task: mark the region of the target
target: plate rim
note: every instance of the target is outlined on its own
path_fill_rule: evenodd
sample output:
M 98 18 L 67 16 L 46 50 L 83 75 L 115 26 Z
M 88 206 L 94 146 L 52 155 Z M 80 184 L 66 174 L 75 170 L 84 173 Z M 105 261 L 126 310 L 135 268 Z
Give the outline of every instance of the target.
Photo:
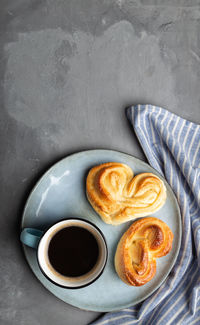
M 103 312 L 108 312 L 117 311 L 134 306 L 144 301 L 158 290 L 167 278 L 175 265 L 177 259 L 180 251 L 182 236 L 182 221 L 180 208 L 175 194 L 171 186 L 163 176 L 153 167 L 147 162 L 130 154 L 121 151 L 109 149 L 89 149 L 87 150 L 82 150 L 68 155 L 60 159 L 56 162 L 42 174 L 36 182 L 29 194 L 26 200 L 22 214 L 20 226 L 20 234 L 22 232 L 25 213 L 29 204 L 29 201 L 31 197 L 36 190 L 43 178 L 47 176 L 51 171 L 53 169 L 59 164 L 65 160 L 66 160 L 77 155 L 77 156 L 81 154 L 86 154 L 90 152 L 112 152 L 125 155 L 132 159 L 136 160 L 146 166 L 150 167 L 158 174 L 160 178 L 166 182 L 173 195 L 174 199 L 175 206 L 178 213 L 178 224 L 180 230 L 178 240 L 177 249 L 172 260 L 171 266 L 166 274 L 160 282 L 155 286 L 151 292 L 145 295 L 142 299 L 138 299 L 135 303 L 130 302 L 129 304 L 125 304 L 118 307 L 106 308 L 105 306 L 103 309 L 98 307 L 89 309 L 87 308 L 81 307 L 73 302 L 67 302 L 61 298 L 60 298 L 58 294 L 50 290 L 47 285 L 42 282 L 37 274 L 33 270 L 29 262 L 25 249 L 25 244 L 21 243 L 23 250 L 24 255 L 27 262 L 32 272 L 36 277 L 41 284 L 52 294 L 62 301 L 70 305 L 86 311 Z

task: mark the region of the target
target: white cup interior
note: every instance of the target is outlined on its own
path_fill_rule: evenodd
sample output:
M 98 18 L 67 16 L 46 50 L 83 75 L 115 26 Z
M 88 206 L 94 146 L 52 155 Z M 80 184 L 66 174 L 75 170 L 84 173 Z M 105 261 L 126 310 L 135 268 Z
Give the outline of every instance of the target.
M 76 288 L 85 286 L 97 279 L 102 272 L 105 266 L 107 259 L 107 247 L 103 236 L 99 230 L 94 226 L 86 221 L 78 219 L 66 219 L 68 220 L 63 220 L 57 223 L 47 230 L 40 241 L 38 248 L 38 261 L 40 266 L 42 270 L 49 279 L 55 283 L 61 286 L 69 288 Z M 98 244 L 99 250 L 99 254 L 98 259 L 96 263 L 92 269 L 87 273 L 81 276 L 77 277 L 68 277 L 61 274 L 56 271 L 51 264 L 49 260 L 48 253 L 49 244 L 51 240 L 56 233 L 62 229 L 66 227 L 70 227 L 71 226 L 76 226 L 84 228 L 92 233 L 96 240 Z

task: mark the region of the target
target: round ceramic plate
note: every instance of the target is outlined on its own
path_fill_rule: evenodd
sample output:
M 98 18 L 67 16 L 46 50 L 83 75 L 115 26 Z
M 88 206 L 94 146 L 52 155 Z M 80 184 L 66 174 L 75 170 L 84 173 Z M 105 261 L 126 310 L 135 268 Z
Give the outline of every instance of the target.
M 92 284 L 84 288 L 73 290 L 59 287 L 50 282 L 41 272 L 37 262 L 36 253 L 33 249 L 24 246 L 24 250 L 26 258 L 32 270 L 41 283 L 51 292 L 60 299 L 67 303 L 82 309 L 104 312 L 118 310 L 141 302 L 154 292 L 162 283 L 166 278 L 173 266 L 176 260 L 179 251 L 181 238 L 181 218 L 179 208 L 175 197 L 168 183 L 151 167 L 142 161 L 124 153 L 108 150 L 90 150 L 71 155 L 60 161 L 47 171 L 34 188 L 29 197 L 24 210 L 22 221 L 22 228 L 27 227 L 34 227 L 42 230 L 61 219 L 69 217 L 80 217 L 90 221 L 97 225 L 104 234 L 107 241 L 109 255 L 106 267 L 101 277 Z M 86 176 L 90 168 L 94 166 L 106 162 L 117 162 L 124 163 L 130 166 L 135 174 L 146 172 L 151 172 L 162 178 L 167 188 L 167 200 L 165 204 L 154 216 L 159 218 L 168 224 L 174 235 L 173 247 L 171 251 L 167 256 L 157 259 L 157 271 L 155 277 L 148 283 L 140 287 L 131 287 L 122 282 L 115 271 L 114 264 L 114 257 L 118 241 L 122 235 L 128 228 L 132 222 L 128 222 L 121 225 L 115 226 L 105 224 L 93 209 L 87 200 L 85 192 L 86 180 Z

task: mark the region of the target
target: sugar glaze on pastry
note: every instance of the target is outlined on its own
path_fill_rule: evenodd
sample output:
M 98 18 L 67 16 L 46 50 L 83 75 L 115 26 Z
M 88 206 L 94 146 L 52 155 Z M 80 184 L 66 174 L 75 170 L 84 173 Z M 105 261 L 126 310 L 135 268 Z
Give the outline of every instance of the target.
M 134 177 L 132 169 L 128 166 L 124 164 L 113 162 L 106 163 L 93 167 L 88 174 L 86 184 L 86 191 L 88 199 L 90 203 L 98 214 L 99 214 L 105 223 L 116 225 L 140 217 L 146 216 L 153 213 L 162 207 L 166 200 L 166 189 L 162 179 L 151 173 L 143 173 L 139 174 Z
M 148 217 L 137 220 L 133 223 L 121 238 L 118 244 L 115 256 L 115 269 L 122 281 L 131 286 L 139 286 L 143 285 L 152 279 L 156 273 L 156 258 L 162 257 L 169 253 L 172 247 L 173 238 L 173 234 L 167 224 L 156 218 L 152 217 Z

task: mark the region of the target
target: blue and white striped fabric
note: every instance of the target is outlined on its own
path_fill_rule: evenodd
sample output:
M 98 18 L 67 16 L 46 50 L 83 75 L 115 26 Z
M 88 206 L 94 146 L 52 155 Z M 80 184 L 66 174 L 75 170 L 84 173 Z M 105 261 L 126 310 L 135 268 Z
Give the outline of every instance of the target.
M 127 116 L 131 123 L 147 158 L 150 164 L 164 176 L 173 189 L 181 208 L 183 232 L 181 248 L 176 264 L 167 279 L 155 293 L 142 303 L 136 306 L 112 313 L 108 313 L 92 324 L 105 325 L 132 324 L 151 325 L 200 324 L 200 126 L 179 117 L 162 108 L 149 105 L 138 105 L 127 109 Z

